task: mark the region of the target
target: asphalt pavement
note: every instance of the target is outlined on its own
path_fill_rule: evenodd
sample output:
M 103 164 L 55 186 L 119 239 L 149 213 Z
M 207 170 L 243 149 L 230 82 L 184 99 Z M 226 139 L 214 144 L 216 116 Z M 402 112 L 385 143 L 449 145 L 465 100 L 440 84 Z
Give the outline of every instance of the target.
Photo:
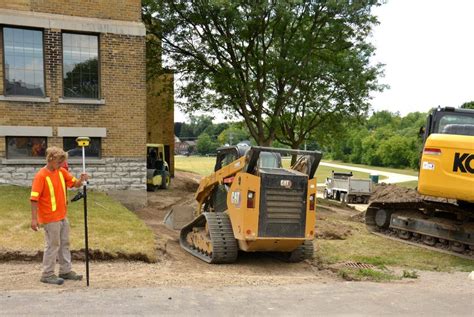
M 387 283 L 359 282 L 344 282 L 316 283 L 281 285 L 212 287 L 211 281 L 209 288 L 164 286 L 149 288 L 96 289 L 95 288 L 67 291 L 57 291 L 52 286 L 50 291 L 10 291 L 0 293 L 0 315 L 152 315 L 195 316 L 332 316 L 336 315 L 365 316 L 474 316 L 474 282 L 468 279 L 468 273 L 457 272 L 452 274 L 442 273 L 426 273 L 430 276 L 418 280 Z

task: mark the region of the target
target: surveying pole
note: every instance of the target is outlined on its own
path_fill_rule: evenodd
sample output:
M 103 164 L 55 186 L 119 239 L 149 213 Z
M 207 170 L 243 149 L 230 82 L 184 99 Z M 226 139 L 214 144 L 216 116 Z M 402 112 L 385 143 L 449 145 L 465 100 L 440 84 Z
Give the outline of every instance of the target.
M 83 184 L 84 211 L 84 217 L 85 239 L 85 251 L 86 273 L 86 279 L 87 287 L 89 287 L 89 259 L 88 238 L 88 234 L 87 211 L 87 180 Z M 90 142 L 90 138 L 86 137 L 79 137 L 75 139 L 78 145 L 78 146 L 82 148 L 82 155 L 83 171 L 84 175 L 86 173 L 85 168 L 85 147 L 89 146 Z

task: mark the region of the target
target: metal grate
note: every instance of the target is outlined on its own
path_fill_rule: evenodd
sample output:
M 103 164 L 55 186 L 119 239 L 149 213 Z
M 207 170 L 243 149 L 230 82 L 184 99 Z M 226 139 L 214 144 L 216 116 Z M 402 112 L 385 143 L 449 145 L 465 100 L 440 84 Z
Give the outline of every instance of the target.
M 373 265 L 364 263 L 356 262 L 349 261 L 342 264 L 342 266 L 350 268 L 361 269 L 375 269 L 377 268 Z

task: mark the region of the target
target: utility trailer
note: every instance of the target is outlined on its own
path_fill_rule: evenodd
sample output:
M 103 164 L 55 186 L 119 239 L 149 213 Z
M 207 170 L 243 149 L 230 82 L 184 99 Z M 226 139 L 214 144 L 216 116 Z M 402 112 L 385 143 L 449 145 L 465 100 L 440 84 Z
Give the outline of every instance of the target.
M 332 171 L 332 177 L 328 177 L 326 180 L 326 187 L 324 191 L 324 199 L 332 199 L 347 203 L 360 203 L 367 204 L 372 193 L 373 189 L 372 179 L 365 179 L 353 178 L 352 172 L 346 173 Z

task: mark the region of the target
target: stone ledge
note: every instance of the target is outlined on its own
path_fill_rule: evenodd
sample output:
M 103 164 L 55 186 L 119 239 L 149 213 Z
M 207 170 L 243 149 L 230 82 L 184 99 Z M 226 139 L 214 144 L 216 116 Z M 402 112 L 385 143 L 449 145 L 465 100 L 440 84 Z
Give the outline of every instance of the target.
M 38 28 L 67 30 L 74 31 L 100 33 L 110 33 L 123 35 L 140 36 L 146 36 L 146 30 L 144 24 L 139 22 L 83 17 L 79 17 L 66 15 L 36 12 L 23 11 L 0 8 L 0 20 L 2 24 L 11 25 L 18 25 Z
M 68 98 L 59 98 L 58 101 L 59 104 L 77 104 L 96 105 L 105 105 L 105 99 L 96 99 Z
M 106 164 L 106 160 L 104 159 L 95 159 L 87 158 L 87 156 L 85 161 L 86 165 L 86 171 L 88 165 L 104 165 Z M 68 164 L 70 167 L 77 167 L 74 165 L 80 165 L 82 169 L 82 158 L 69 158 L 68 160 Z
M 1 162 L 4 165 L 46 165 L 46 163 L 45 158 L 40 158 L 38 159 L 2 159 Z
M 23 102 L 44 103 L 50 103 L 50 98 L 48 97 L 38 97 L 18 96 L 10 96 L 0 95 L 0 101 L 4 101 Z

